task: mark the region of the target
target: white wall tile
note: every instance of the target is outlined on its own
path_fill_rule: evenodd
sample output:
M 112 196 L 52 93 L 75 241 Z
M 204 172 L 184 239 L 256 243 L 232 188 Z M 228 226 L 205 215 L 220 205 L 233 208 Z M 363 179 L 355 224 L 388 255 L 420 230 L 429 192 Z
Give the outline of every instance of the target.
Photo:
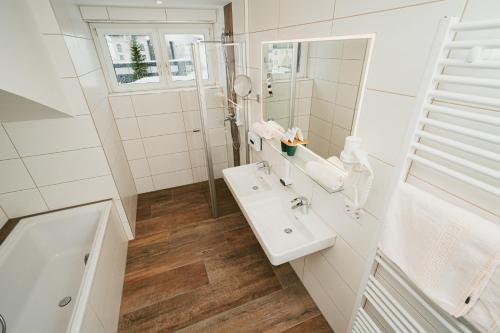
M 342 314 L 331 298 L 328 295 L 312 272 L 306 267 L 304 267 L 304 273 L 302 281 L 307 290 L 314 300 L 316 304 L 327 321 L 332 328 L 336 332 L 347 332 L 348 320 Z
M 205 166 L 201 167 L 198 167 L 192 168 L 193 180 L 194 183 L 205 181 L 208 179 L 208 175 L 207 170 Z
M 19 217 L 42 212 L 46 211 L 48 209 L 41 196 L 37 189 L 29 189 L 27 190 L 13 192 L 0 195 L 0 205 L 9 218 Z
M 367 78 L 367 87 L 369 88 L 415 96 L 419 88 L 422 75 L 424 71 L 430 49 L 438 26 L 439 20 L 445 16 L 460 16 L 465 0 L 451 0 L 449 1 L 437 1 L 425 5 L 402 8 L 395 11 L 386 11 L 351 17 L 347 19 L 335 20 L 332 31 L 336 35 L 342 35 L 366 33 L 376 33 L 371 65 Z M 367 4 L 363 1 L 355 1 L 354 3 L 363 7 L 380 6 L 378 1 Z M 340 8 L 349 1 L 341 1 L 336 4 L 336 16 L 341 12 Z M 403 3 L 406 1 L 389 1 L 396 3 Z M 382 0 L 382 4 L 387 2 Z
M 101 177 L 88 179 L 42 187 L 41 186 L 40 191 L 45 201 L 51 210 L 100 200 L 112 198 L 118 199 L 118 194 L 116 190 L 112 176 Z
M 11 159 L 19 157 L 7 134 L 1 125 L 0 126 L 0 160 L 9 159 Z
M 153 182 L 151 177 L 143 177 L 145 178 L 141 178 L 135 179 L 134 178 L 138 193 L 145 193 L 149 192 L 154 191 L 154 189 Z
M 163 189 L 173 187 L 180 186 L 188 184 L 193 183 L 193 176 L 190 168 L 189 170 L 184 170 L 175 172 L 156 175 L 153 176 L 153 182 L 156 189 Z
M 25 189 L 34 188 L 35 186 L 28 172 L 21 159 L 13 159 L 9 160 L 0 161 L 0 193 L 3 193 L 17 191 Z
M 264 30 L 268 30 L 278 28 L 279 6 L 279 0 L 253 0 L 248 2 L 248 8 L 249 12 L 248 16 L 249 24 L 249 32 L 252 32 Z
M 180 152 L 182 153 L 177 153 L 159 156 L 152 157 L 148 159 L 152 175 L 177 171 L 191 168 L 190 160 L 188 152 Z
M 135 178 L 141 178 L 146 177 L 151 175 L 151 174 L 148 163 L 146 159 L 137 159 L 139 160 L 135 160 L 129 161 L 130 168 L 133 176 Z
M 43 37 L 45 46 L 49 52 L 49 54 L 57 74 L 60 78 L 65 77 L 75 77 L 76 75 L 72 60 L 69 53 L 63 35 L 44 35 Z
M 144 146 L 146 152 L 146 156 L 150 157 L 155 156 L 173 153 L 180 152 L 188 150 L 188 145 L 186 137 L 186 134 L 182 133 L 183 134 L 175 134 L 156 137 L 146 138 L 143 140 Z
M 170 114 L 166 114 L 138 117 L 137 119 L 141 135 L 143 138 L 146 137 L 156 136 L 168 134 L 180 133 L 185 132 L 185 128 L 182 113 L 172 113 Z
M 100 6 L 80 6 L 80 11 L 83 19 L 90 20 L 109 20 L 109 17 L 107 12 L 106 7 Z
M 335 82 L 328 81 L 315 78 L 314 80 L 313 97 L 326 101 L 333 103 L 335 103 L 336 96 L 337 92 L 337 83 Z
M 49 0 L 28 0 L 27 3 L 31 11 L 33 17 L 37 25 L 39 31 L 44 34 L 60 34 L 61 32 L 50 2 Z
M 183 90 L 178 93 L 180 94 L 182 110 L 185 111 L 192 111 L 199 110 L 199 106 L 198 95 L 196 90 Z
M 182 111 L 180 100 L 179 92 L 163 92 L 161 93 L 139 94 L 131 96 L 136 115 L 139 116 L 152 115 L 166 113 L 174 113 Z
M 201 116 L 200 111 L 189 111 L 187 112 L 183 112 L 184 123 L 186 131 L 191 131 L 195 129 L 201 129 Z
M 354 116 L 354 109 L 344 107 L 340 105 L 336 105 L 335 107 L 334 118 L 334 124 L 344 128 L 348 130 L 351 130 L 353 124 Z
M 361 79 L 361 75 L 363 67 L 363 60 L 342 60 L 339 76 L 339 82 L 359 86 Z
M 329 123 L 333 122 L 334 116 L 335 106 L 334 104 L 327 101 L 322 100 L 314 98 L 311 102 L 311 115 L 315 117 L 323 120 Z
M 116 121 L 120 135 L 122 139 L 122 140 L 137 139 L 141 137 L 138 124 L 137 122 L 137 118 L 123 118 L 121 119 L 117 119 Z
M 131 140 L 123 141 L 123 146 L 128 160 L 132 160 L 144 158 L 146 157 L 145 152 L 143 145 L 143 143 L 141 139 L 137 139 L 135 140 Z
M 387 10 L 420 4 L 428 2 L 428 0 L 379 0 L 375 2 L 368 2 L 361 0 L 336 0 L 335 11 L 335 18 L 351 16 L 374 12 Z
M 209 137 L 211 146 L 218 146 L 225 145 L 226 143 L 226 137 L 225 128 L 216 128 L 212 129 L 209 129 L 208 132 Z
M 9 219 L 5 213 L 4 214 L 3 208 L 2 210 L 0 206 L 0 229 L 2 228 Z
M 346 107 L 351 108 L 355 108 L 358 94 L 358 88 L 359 87 L 346 84 L 341 84 L 341 83 L 337 85 L 336 104 Z
M 100 146 L 100 142 L 98 137 L 92 120 L 90 116 L 77 116 L 79 117 L 53 119 L 34 121 L 14 122 L 4 123 L 4 126 L 21 156 L 28 156 L 85 148 Z
M 297 0 L 280 0 L 279 13 L 279 26 L 282 27 L 305 24 L 307 23 L 321 21 L 329 20 L 333 19 L 333 16 L 335 0 L 313 0 L 309 1 Z
M 343 45 L 342 56 L 343 59 L 352 59 L 363 60 L 365 57 L 368 40 L 366 39 L 349 39 L 344 41 Z
M 63 90 L 65 94 L 67 102 L 68 102 L 72 115 L 83 115 L 89 113 L 87 102 L 84 96 L 80 82 L 78 78 L 61 78 L 62 86 Z
M 364 214 L 360 220 L 356 221 L 344 212 L 345 202 L 345 197 L 341 194 L 329 194 L 324 190 L 315 184 L 313 191 L 312 209 L 340 235 L 361 257 L 366 258 L 371 250 L 379 225 L 378 221 L 369 214 Z
M 57 21 L 61 32 L 66 35 L 81 37 L 91 39 L 92 37 L 87 23 L 82 20 L 80 11 L 77 5 L 73 3 L 68 2 L 64 0 L 50 0 L 51 7 L 52 7 L 57 18 Z
M 25 164 L 38 187 L 42 186 L 88 178 L 98 177 L 110 174 L 110 170 L 102 147 L 72 151 L 36 156 L 24 158 Z
M 350 318 L 351 312 L 354 306 L 355 299 L 356 295 L 346 283 L 320 253 L 316 253 L 306 257 L 306 267 L 316 278 L 326 292 L 336 305 L 339 310 L 341 311 L 345 318 Z
M 413 111 L 414 98 L 371 90 L 367 90 L 365 94 L 363 105 L 360 116 L 356 135 L 363 139 L 363 149 L 386 162 L 394 165 L 397 161 L 402 150 L 403 139 L 408 128 L 410 116 Z
M 121 20 L 144 21 L 166 21 L 166 14 L 164 8 L 146 8 L 142 7 L 140 8 L 124 7 L 107 7 L 110 20 Z
M 165 11 L 167 12 L 167 20 L 170 22 L 180 22 L 184 23 L 189 22 L 197 23 L 202 22 L 215 23 L 217 19 L 216 10 L 214 9 L 207 9 L 189 8 L 185 9 L 177 8 L 169 8 Z
M 256 69 L 261 69 L 261 42 L 266 41 L 273 41 L 278 39 L 278 30 L 270 30 L 268 31 L 258 32 L 249 34 L 249 57 L 248 61 L 249 67 Z M 258 0 L 258 2 L 268 2 L 264 1 Z M 274 0 L 271 2 L 276 2 L 279 0 Z
M 64 39 L 72 61 L 77 75 L 80 76 L 100 68 L 100 64 L 97 55 L 95 47 L 92 41 L 86 38 L 82 38 L 65 35 Z
M 115 118 L 121 118 L 134 117 L 135 115 L 132 102 L 131 96 L 127 95 L 125 96 L 109 96 L 109 101 L 111 105 L 113 113 Z
M 79 77 L 80 83 L 88 104 L 88 106 L 91 112 L 94 112 L 97 107 L 105 100 L 107 99 L 108 93 L 108 89 L 105 80 L 104 76 L 101 70 L 96 70 Z

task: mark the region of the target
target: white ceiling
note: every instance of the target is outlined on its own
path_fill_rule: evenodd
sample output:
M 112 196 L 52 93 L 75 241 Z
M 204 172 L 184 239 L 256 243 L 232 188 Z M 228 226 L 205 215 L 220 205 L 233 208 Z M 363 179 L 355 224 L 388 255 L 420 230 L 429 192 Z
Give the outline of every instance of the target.
M 159 5 L 156 4 L 156 0 L 69 0 L 70 2 L 82 5 L 99 5 L 103 6 L 107 5 L 116 6 L 120 6 L 161 7 L 210 7 L 210 8 L 223 6 L 232 1 L 230 0 L 163 0 L 163 3 Z

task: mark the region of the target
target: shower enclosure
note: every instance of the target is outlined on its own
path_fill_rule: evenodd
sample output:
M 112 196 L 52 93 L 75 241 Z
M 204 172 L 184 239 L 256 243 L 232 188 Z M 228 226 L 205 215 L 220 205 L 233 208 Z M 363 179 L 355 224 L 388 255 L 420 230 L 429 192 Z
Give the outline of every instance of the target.
M 216 164 L 218 154 L 223 153 L 228 154 L 229 167 L 249 163 L 249 156 L 246 137 L 248 130 L 246 99 L 238 97 L 234 91 L 234 81 L 237 76 L 246 74 L 245 43 L 227 43 L 223 41 L 205 41 L 201 40 L 192 45 L 193 59 L 196 76 L 196 82 L 201 115 L 201 129 L 206 160 L 207 175 L 210 192 L 210 207 L 213 218 L 218 216 L 218 204 L 216 186 L 216 180 L 222 177 L 221 169 Z M 221 132 L 214 132 L 213 125 L 224 121 L 224 132 L 225 138 L 221 137 Z M 205 64 L 214 70 L 207 79 L 203 77 L 204 68 Z M 222 120 L 220 114 L 215 107 L 221 101 L 224 112 Z M 221 144 L 225 145 L 225 152 L 221 148 Z

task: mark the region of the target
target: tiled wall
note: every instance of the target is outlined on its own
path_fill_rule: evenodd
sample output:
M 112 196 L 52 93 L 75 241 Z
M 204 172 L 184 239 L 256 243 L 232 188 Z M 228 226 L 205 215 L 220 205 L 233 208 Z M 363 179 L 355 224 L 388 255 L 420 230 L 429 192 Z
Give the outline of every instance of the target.
M 129 164 L 139 193 L 168 188 L 207 180 L 207 174 L 205 152 L 202 138 L 200 113 L 197 92 L 193 89 L 160 92 L 113 95 L 109 97 Z M 232 149 L 229 131 L 225 129 L 224 118 L 223 101 L 221 95 L 221 88 L 207 89 L 206 97 L 208 112 L 208 130 L 212 149 L 214 168 L 216 178 L 222 177 L 222 170 L 232 164 Z
M 280 124 L 284 129 L 288 128 L 290 108 L 290 81 L 282 80 L 280 81 L 272 82 L 272 88 L 273 94 L 271 97 L 266 93 L 268 88 L 264 89 L 263 110 L 265 119 L 269 120 L 273 120 Z M 308 78 L 301 78 L 296 80 L 295 107 L 295 112 L 294 125 L 300 127 L 306 137 L 309 126 L 309 120 L 313 85 L 313 81 Z
M 308 133 L 309 147 L 320 156 L 327 158 L 333 155 L 339 156 L 343 146 L 345 137 L 350 135 L 354 117 L 354 113 L 360 84 L 367 44 L 367 39 L 359 39 L 355 40 L 345 40 L 313 42 L 309 43 L 308 67 L 307 76 L 313 80 L 311 113 Z
M 370 266 L 368 262 L 388 199 L 389 185 L 396 175 L 397 165 L 403 152 L 402 144 L 414 106 L 415 100 L 439 20 L 446 16 L 459 16 L 465 20 L 494 19 L 500 10 L 500 4 L 495 0 L 445 0 L 441 1 L 407 0 L 386 1 L 336 0 L 247 0 L 248 13 L 244 11 L 246 0 L 234 0 L 233 7 L 234 21 L 240 35 L 236 38 L 249 41 L 249 72 L 256 86 L 260 86 L 260 41 L 372 33 L 376 35 L 364 99 L 357 128 L 357 135 L 363 139 L 363 147 L 369 154 L 369 159 L 375 173 L 375 180 L 362 220 L 357 223 L 344 213 L 344 194 L 328 194 L 307 179 L 302 173 L 295 169 L 295 190 L 311 198 L 313 209 L 339 234 L 335 246 L 330 249 L 294 262 L 293 267 L 336 333 L 346 332 L 361 284 L 363 272 Z M 255 159 L 266 159 L 274 163 L 276 172 L 281 173 L 281 156 L 266 145 L 262 154 L 254 155 Z M 260 119 L 260 105 L 254 101 L 251 105 L 251 116 L 254 121 Z M 246 15 L 248 19 L 248 32 L 244 29 Z
M 5 214 L 11 218 L 108 198 L 114 198 L 123 223 L 130 223 L 133 231 L 135 223 L 136 191 L 114 119 L 107 98 L 108 92 L 87 24 L 82 21 L 77 7 L 62 0 L 48 1 L 29 0 L 29 4 L 34 21 L 43 37 L 74 113 L 74 117 L 2 123 L 0 129 L 0 206 Z

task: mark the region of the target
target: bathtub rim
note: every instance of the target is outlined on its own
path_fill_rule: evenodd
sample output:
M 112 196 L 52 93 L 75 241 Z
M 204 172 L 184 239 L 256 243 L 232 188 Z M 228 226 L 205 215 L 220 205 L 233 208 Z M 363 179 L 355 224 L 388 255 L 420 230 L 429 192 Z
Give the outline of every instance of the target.
M 0 266 L 13 250 L 19 239 L 24 233 L 24 231 L 37 225 L 49 222 L 55 215 L 59 218 L 69 217 L 79 212 L 83 212 L 91 210 L 95 210 L 99 212 L 99 221 L 91 245 L 88 260 L 81 278 L 81 282 L 75 297 L 75 304 L 66 327 L 66 333 L 78 333 L 81 328 L 89 302 L 90 293 L 94 280 L 107 226 L 111 215 L 111 210 L 114 202 L 110 199 L 101 201 L 38 214 L 26 217 L 20 218 L 4 240 L 0 244 Z

